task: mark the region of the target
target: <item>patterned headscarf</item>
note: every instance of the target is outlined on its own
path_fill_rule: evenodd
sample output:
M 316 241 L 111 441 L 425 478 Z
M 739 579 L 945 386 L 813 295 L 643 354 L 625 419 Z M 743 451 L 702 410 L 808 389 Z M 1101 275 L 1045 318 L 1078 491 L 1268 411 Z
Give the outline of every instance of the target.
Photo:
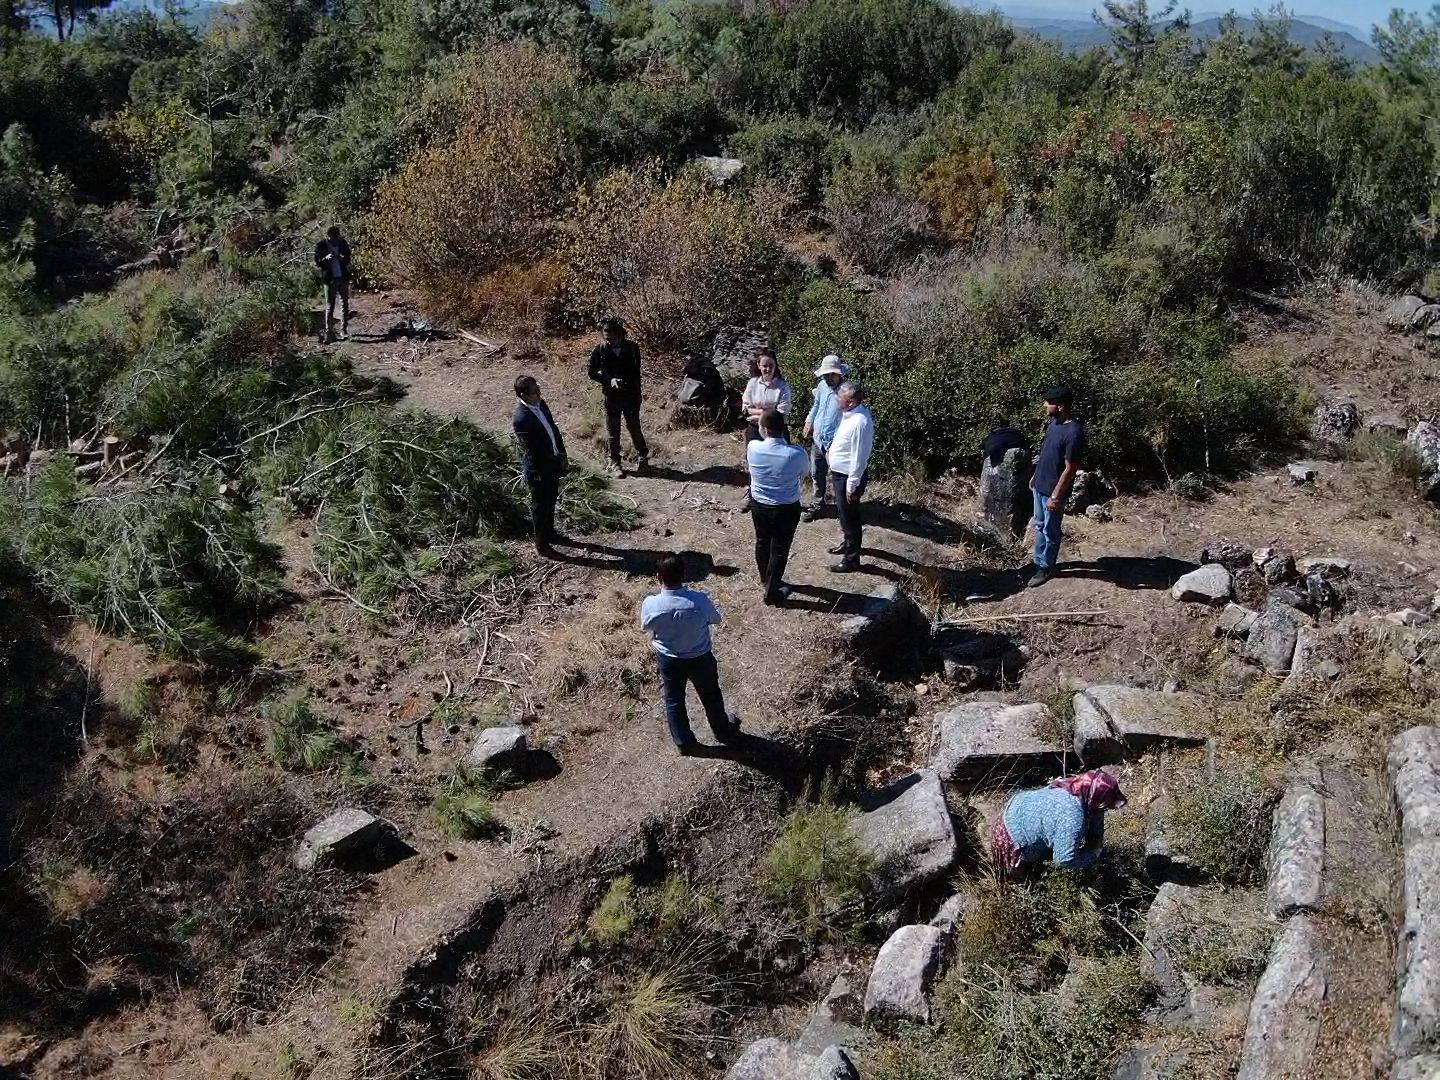
M 1062 788 L 1079 798 L 1086 812 L 1118 809 L 1126 805 L 1126 799 L 1113 776 L 1102 770 L 1096 769 L 1070 777 L 1052 780 L 1048 786 L 1055 788 Z

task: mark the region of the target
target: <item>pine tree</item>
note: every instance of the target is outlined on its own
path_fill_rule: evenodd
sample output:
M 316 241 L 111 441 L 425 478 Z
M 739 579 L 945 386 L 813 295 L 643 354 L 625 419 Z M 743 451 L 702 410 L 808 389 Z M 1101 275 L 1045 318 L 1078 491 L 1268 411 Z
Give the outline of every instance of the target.
M 1171 34 L 1188 32 L 1190 17 L 1188 9 L 1176 14 L 1177 0 L 1168 0 L 1162 10 L 1152 13 L 1148 0 L 1103 0 L 1103 14 L 1098 11 L 1093 14 L 1096 22 L 1110 34 L 1112 45 L 1128 70 L 1135 72 L 1142 70 L 1158 43 Z

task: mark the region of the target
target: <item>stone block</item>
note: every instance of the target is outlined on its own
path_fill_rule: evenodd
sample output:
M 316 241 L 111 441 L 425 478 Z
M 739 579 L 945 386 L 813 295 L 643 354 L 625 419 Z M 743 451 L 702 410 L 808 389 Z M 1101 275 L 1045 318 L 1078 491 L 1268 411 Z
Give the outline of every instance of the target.
M 1320 1010 L 1327 991 L 1327 975 L 1320 932 L 1309 915 L 1297 915 L 1286 923 L 1274 942 L 1268 963 L 1252 1000 L 1236 1080 L 1281 1080 L 1305 1075 L 1314 1061 L 1320 1026 Z
M 1267 889 L 1267 906 L 1273 915 L 1283 918 L 1302 911 L 1314 911 L 1319 907 L 1322 895 L 1325 843 L 1325 814 L 1324 801 L 1311 780 L 1307 778 L 1291 783 L 1274 812 Z
M 937 715 L 934 720 L 937 749 L 934 766 L 944 779 L 986 780 L 1013 783 L 1015 778 L 1040 770 L 1048 771 L 1063 767 L 1065 752 L 1053 714 L 1046 705 L 1038 703 L 1013 705 L 990 702 L 968 702 Z
M 877 805 L 859 815 L 854 827 L 857 839 L 874 860 L 875 867 L 865 883 L 865 893 L 876 904 L 901 897 L 914 888 L 947 875 L 958 856 L 958 843 L 939 774 L 930 768 L 900 779 L 876 797 Z
M 1207 735 L 1200 729 L 1207 721 L 1208 709 L 1205 700 L 1190 693 L 1166 693 L 1118 685 L 1095 685 L 1076 695 L 1073 701 L 1075 730 L 1074 749 L 1086 765 L 1112 763 L 1131 756 L 1136 756 L 1160 745 L 1202 745 Z
M 1397 1000 L 1392 1032 L 1392 1048 L 1398 1058 L 1411 1057 L 1440 1045 L 1440 727 L 1426 726 L 1412 728 L 1393 739 L 1386 759 L 1392 806 L 1397 819 L 1402 852 L 1401 879 L 1401 918 L 1397 940 Z
M 867 985 L 864 1007 L 866 1021 L 874 1022 L 901 1021 L 927 1023 L 931 1020 L 930 986 L 938 969 L 945 937 L 935 926 L 909 925 L 896 930 L 879 950 Z
M 358 808 L 342 808 L 334 812 L 306 832 L 292 859 L 295 866 L 302 869 L 311 869 L 327 862 L 342 859 L 373 846 L 385 835 L 386 829 L 381 820 Z

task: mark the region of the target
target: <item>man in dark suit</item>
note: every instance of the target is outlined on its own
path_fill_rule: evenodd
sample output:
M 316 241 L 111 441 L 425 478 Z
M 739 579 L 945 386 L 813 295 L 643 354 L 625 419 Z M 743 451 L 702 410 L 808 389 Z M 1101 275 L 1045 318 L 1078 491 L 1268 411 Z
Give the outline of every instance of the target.
M 334 341 L 334 314 L 337 297 L 341 304 L 341 337 L 348 337 L 348 323 L 350 315 L 350 271 L 351 251 L 338 226 L 331 226 L 326 237 L 317 243 L 314 255 L 314 261 L 324 281 L 327 298 L 325 332 L 325 342 Z
M 513 432 L 522 453 L 522 472 L 530 491 L 535 549 L 541 556 L 552 559 L 556 555 L 552 545 L 563 540 L 555 530 L 555 512 L 561 482 L 568 469 L 568 462 L 563 438 L 541 393 L 538 382 L 532 376 L 522 375 L 515 380 L 515 393 L 519 400 L 512 420 Z

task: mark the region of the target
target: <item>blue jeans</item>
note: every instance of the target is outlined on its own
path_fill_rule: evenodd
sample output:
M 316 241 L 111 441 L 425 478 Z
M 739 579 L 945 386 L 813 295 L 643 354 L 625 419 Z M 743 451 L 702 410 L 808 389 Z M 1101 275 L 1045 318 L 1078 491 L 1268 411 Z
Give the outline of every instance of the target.
M 738 727 L 727 714 L 718 680 L 718 668 L 712 652 L 698 657 L 681 659 L 657 654 L 663 690 L 663 699 L 670 736 L 677 746 L 692 744 L 696 741 L 689 723 L 686 701 L 687 684 L 693 683 L 711 728 L 717 738 L 723 742 L 733 741 L 739 734 Z
M 1049 570 L 1055 568 L 1062 537 L 1062 522 L 1064 514 L 1063 508 L 1052 513 L 1047 508 L 1048 495 L 1032 489 L 1034 500 L 1034 520 L 1035 534 L 1034 561 L 1037 568 Z

